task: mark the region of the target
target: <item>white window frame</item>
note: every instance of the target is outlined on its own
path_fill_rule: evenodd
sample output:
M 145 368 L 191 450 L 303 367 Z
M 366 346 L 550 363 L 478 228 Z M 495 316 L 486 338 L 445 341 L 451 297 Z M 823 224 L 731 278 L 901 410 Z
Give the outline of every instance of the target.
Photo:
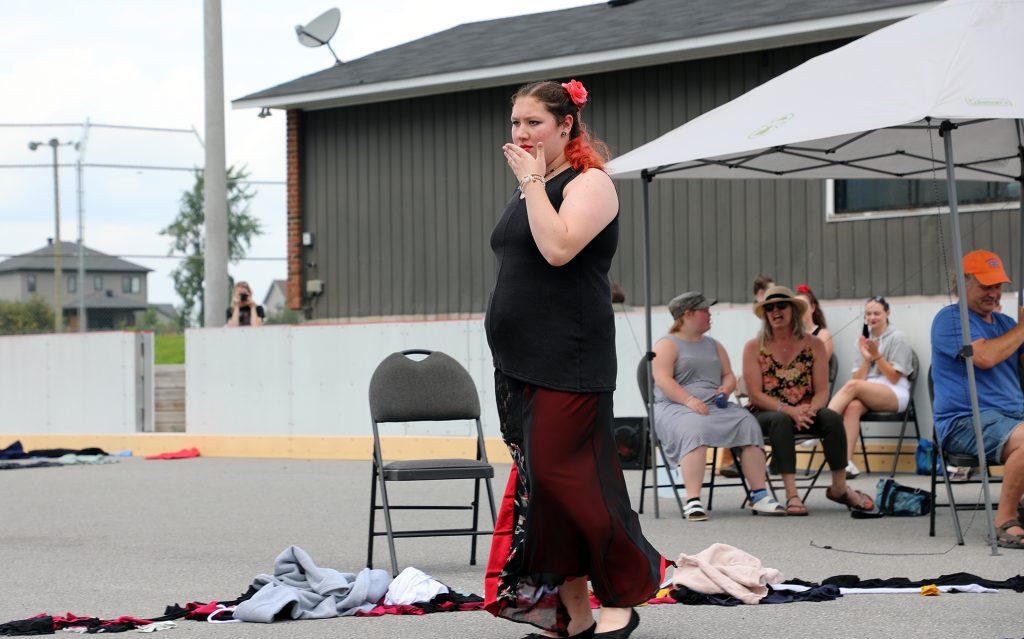
M 826 179 L 824 189 L 824 206 L 826 217 L 826 222 L 834 222 L 838 223 L 860 221 L 867 219 L 886 219 L 947 214 L 951 211 L 948 205 L 909 209 L 892 209 L 844 213 L 835 213 L 835 179 Z M 996 202 L 985 204 L 963 204 L 958 207 L 959 213 L 982 212 L 990 212 L 1008 210 L 1015 210 L 1020 208 L 1020 200 L 1009 200 L 1002 202 Z

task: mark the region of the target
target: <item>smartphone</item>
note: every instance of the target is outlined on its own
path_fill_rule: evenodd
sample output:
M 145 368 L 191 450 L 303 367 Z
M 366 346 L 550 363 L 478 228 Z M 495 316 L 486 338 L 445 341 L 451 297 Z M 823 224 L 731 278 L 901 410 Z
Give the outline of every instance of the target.
M 870 338 L 870 334 L 868 324 L 865 322 L 862 327 L 862 335 L 865 339 L 869 339 Z

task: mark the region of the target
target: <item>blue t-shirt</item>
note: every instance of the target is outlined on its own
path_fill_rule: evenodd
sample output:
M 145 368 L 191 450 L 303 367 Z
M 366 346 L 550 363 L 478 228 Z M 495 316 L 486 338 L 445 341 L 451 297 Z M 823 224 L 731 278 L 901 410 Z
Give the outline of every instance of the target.
M 965 363 L 958 355 L 962 345 L 959 311 L 956 303 L 942 308 L 934 318 L 931 329 L 932 357 L 932 374 L 934 385 L 934 417 L 939 441 L 943 444 L 953 422 L 958 418 L 971 415 L 971 411 Z M 995 410 L 1002 412 L 1018 414 L 1024 410 L 1024 399 L 1017 370 L 1019 357 L 1024 351 L 1023 344 L 1015 354 L 990 369 L 974 368 L 980 411 Z M 1001 313 L 991 313 L 992 323 L 986 322 L 980 315 L 968 310 L 971 341 L 997 338 L 1016 326 L 1016 321 Z

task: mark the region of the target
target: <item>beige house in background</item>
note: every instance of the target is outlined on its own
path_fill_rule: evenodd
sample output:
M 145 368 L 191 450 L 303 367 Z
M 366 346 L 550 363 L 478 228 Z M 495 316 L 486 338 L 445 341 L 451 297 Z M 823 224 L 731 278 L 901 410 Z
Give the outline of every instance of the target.
M 273 281 L 265 296 L 262 304 L 267 315 L 270 316 L 279 314 L 286 308 L 287 296 L 287 280 L 281 279 Z
M 88 329 L 111 329 L 134 324 L 136 313 L 147 308 L 147 276 L 150 269 L 84 246 L 85 275 L 84 282 L 78 282 L 78 243 L 61 242 L 62 274 L 61 299 L 66 325 L 71 329 L 77 328 L 79 299 L 84 295 Z M 27 302 L 38 295 L 53 308 L 55 302 L 54 283 L 54 247 L 51 239 L 46 246 L 30 252 L 14 256 L 0 263 L 0 300 Z

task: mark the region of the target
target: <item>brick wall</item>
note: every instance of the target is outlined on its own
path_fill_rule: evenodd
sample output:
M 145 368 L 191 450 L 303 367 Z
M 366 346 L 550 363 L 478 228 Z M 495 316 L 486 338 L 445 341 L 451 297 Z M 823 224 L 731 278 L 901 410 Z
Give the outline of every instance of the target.
M 300 169 L 301 109 L 288 109 L 287 114 L 287 218 L 288 222 L 287 237 L 288 274 L 287 287 L 287 308 L 298 310 L 302 308 L 302 245 L 301 241 L 302 229 L 302 206 L 300 180 Z

